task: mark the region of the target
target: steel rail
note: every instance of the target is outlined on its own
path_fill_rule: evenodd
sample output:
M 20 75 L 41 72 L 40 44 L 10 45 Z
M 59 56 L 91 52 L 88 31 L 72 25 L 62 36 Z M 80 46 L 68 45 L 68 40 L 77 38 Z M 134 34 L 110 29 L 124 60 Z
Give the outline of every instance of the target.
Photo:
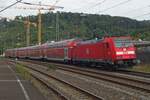
M 105 99 L 101 97 L 96 95 L 95 94 L 88 91 L 79 87 L 79 86 L 72 85 L 72 84 L 64 80 L 57 78 L 56 77 L 45 72 L 38 69 L 32 67 L 28 65 L 23 64 L 23 66 L 35 71 L 36 71 L 48 77 L 50 77 L 56 80 L 66 84 L 76 89 L 77 90 L 78 90 L 94 98 L 94 100 L 103 100 Z M 15 63 L 21 64 L 23 63 L 17 62 Z
M 141 72 L 137 71 L 126 70 L 122 69 L 124 70 L 118 70 L 120 74 L 121 73 L 131 75 L 142 77 L 146 78 L 150 78 L 150 73 Z
M 103 72 L 96 71 L 92 70 L 89 70 L 77 67 L 73 67 L 69 65 L 60 64 L 52 63 L 51 64 L 52 64 L 56 65 L 58 69 L 59 69 L 71 72 L 76 73 L 87 76 L 102 80 L 108 81 L 109 82 L 116 83 L 120 85 L 121 85 L 135 89 L 147 92 L 148 93 L 150 93 L 150 81 L 146 81 L 134 79 L 130 78 L 126 76 L 125 77 L 121 76 L 114 75 L 110 73 L 110 74 Z M 36 63 L 43 65 L 44 63 L 46 67 L 49 63 L 50 64 L 50 63 L 44 62 L 37 62 L 37 61 L 35 62 L 31 61 L 31 63 L 35 63 L 38 64 Z M 131 83 L 133 84 L 130 84 Z

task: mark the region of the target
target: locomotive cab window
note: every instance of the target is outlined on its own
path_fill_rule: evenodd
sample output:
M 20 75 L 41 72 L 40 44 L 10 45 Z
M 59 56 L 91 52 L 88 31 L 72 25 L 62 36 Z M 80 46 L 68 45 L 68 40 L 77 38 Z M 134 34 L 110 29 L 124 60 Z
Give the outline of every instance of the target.
M 132 44 L 130 39 L 126 39 L 118 38 L 119 39 L 114 39 L 115 46 L 119 48 L 122 47 L 129 47 L 134 45 Z

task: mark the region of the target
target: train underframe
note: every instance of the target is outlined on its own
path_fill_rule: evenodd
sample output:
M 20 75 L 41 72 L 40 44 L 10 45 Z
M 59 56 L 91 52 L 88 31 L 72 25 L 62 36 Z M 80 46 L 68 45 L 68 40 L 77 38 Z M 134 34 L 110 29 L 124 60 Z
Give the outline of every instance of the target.
M 126 68 L 133 67 L 135 65 L 140 63 L 140 61 L 135 59 L 121 60 L 113 61 L 115 62 L 108 60 L 98 60 L 100 61 L 94 60 L 77 60 L 73 59 L 75 60 L 65 60 L 66 63 L 70 64 L 83 65 L 87 66 L 96 67 L 97 66 L 98 67 L 99 66 L 104 67 L 108 68 L 106 67 L 111 68 L 116 68 L 114 69 L 119 68 Z
M 113 62 L 109 60 L 86 60 L 88 59 L 84 60 L 70 59 L 64 59 L 60 60 L 54 59 L 55 60 L 47 58 L 40 57 L 42 58 L 35 58 L 37 59 L 30 57 L 9 57 L 9 58 L 24 59 L 38 60 L 42 61 L 46 60 L 49 61 L 62 62 L 68 64 L 78 65 L 92 67 L 102 67 L 108 69 L 113 69 L 124 68 L 128 68 L 140 63 L 140 61 L 135 59 L 122 60 L 118 60 Z

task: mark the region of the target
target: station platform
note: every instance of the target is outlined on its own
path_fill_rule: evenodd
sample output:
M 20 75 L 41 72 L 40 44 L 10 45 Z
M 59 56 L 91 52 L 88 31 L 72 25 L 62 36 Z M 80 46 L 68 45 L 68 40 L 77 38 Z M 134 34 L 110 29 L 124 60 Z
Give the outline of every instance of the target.
M 46 100 L 42 94 L 32 85 L 29 81 L 21 79 L 18 74 L 16 74 L 13 68 L 4 61 L 2 60 L 0 60 L 0 100 Z

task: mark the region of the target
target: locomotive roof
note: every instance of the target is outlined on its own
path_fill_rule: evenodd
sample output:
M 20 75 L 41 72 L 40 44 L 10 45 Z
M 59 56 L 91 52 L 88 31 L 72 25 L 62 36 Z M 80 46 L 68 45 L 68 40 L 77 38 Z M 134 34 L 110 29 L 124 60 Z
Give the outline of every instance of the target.
M 69 39 L 67 40 L 59 41 L 57 42 L 47 43 L 48 46 L 67 46 L 70 42 L 81 41 L 80 39 Z
M 78 43 L 79 44 L 90 44 L 99 42 L 105 40 L 103 39 L 99 39 L 95 38 L 97 39 L 85 40 L 84 40 Z
M 8 49 L 5 51 L 14 50 L 19 50 L 30 49 L 33 48 L 31 49 L 36 48 L 34 49 L 39 48 L 42 46 L 47 46 L 45 45 L 52 46 L 67 46 L 70 42 L 79 41 L 81 40 L 79 39 L 67 39 L 69 40 L 65 40 L 51 43 L 45 43 L 41 45 L 38 45 L 26 47 L 16 48 Z
M 131 37 L 129 36 L 112 36 L 110 37 L 104 37 L 107 38 L 120 38 L 131 39 Z
M 12 50 L 21 50 L 33 48 L 37 48 L 41 46 L 37 45 L 36 45 L 34 46 L 25 47 L 17 48 L 7 49 L 7 51 Z
M 27 49 L 34 48 L 38 48 L 42 45 L 34 45 L 36 46 L 31 46 L 24 48 Z
M 12 49 L 8 49 L 5 51 L 14 50 L 21 50 L 34 48 L 38 48 L 42 46 L 47 46 L 52 47 L 55 46 L 53 47 L 57 46 L 57 47 L 61 46 L 59 47 L 64 46 L 68 46 L 69 44 L 70 43 L 75 42 L 80 45 L 81 44 L 91 44 L 89 43 L 93 44 L 91 43 L 96 43 L 105 39 L 106 38 L 110 38 L 114 39 L 119 38 L 131 39 L 131 37 L 129 36 L 114 36 L 112 37 L 105 37 L 101 39 L 97 39 L 87 40 L 77 39 L 79 38 L 70 39 L 61 41 L 49 43 L 44 43 L 46 44 L 32 46 L 26 47 L 16 48 Z

